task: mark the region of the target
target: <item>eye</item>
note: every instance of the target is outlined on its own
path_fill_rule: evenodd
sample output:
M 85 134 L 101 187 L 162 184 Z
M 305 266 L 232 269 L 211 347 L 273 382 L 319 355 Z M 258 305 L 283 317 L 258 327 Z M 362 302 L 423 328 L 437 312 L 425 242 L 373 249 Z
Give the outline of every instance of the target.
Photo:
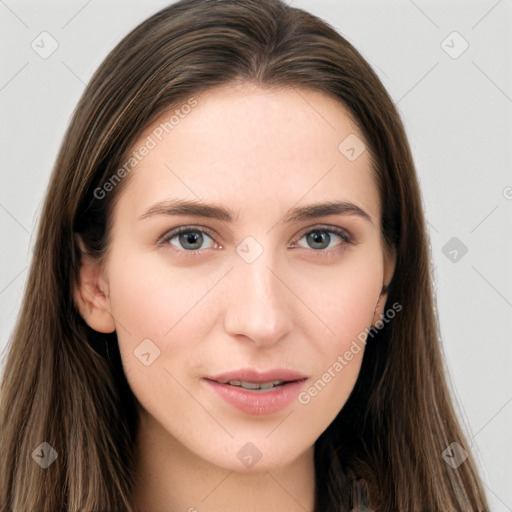
M 329 247 L 330 243 L 337 240 L 339 241 L 334 247 L 353 242 L 349 234 L 343 229 L 332 227 L 321 227 L 310 231 L 303 235 L 299 240 L 305 239 L 309 247 L 304 247 L 322 251 L 322 250 L 333 248 L 333 246 Z
M 203 229 L 193 228 L 186 226 L 182 226 L 171 231 L 165 234 L 159 243 L 169 243 L 180 250 L 184 250 L 187 252 L 193 252 L 202 249 L 212 248 L 212 245 L 203 246 L 206 238 L 211 242 L 213 242 L 212 237 L 207 234 Z
M 169 244 L 175 247 L 178 254 L 185 256 L 199 256 L 203 249 L 217 248 L 223 248 L 217 245 L 211 236 L 202 228 L 190 226 L 181 226 L 164 234 L 158 242 L 160 244 L 165 245 Z M 298 241 L 305 239 L 306 246 L 295 242 L 294 247 L 302 247 L 308 249 L 313 249 L 313 252 L 326 256 L 337 249 L 342 249 L 344 245 L 354 243 L 350 234 L 345 230 L 340 228 L 329 226 L 322 226 L 309 231 L 301 236 Z

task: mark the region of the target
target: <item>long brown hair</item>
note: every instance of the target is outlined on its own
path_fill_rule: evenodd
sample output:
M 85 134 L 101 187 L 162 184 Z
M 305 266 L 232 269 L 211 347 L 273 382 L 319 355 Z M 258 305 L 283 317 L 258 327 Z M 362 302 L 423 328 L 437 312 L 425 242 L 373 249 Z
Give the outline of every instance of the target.
M 442 459 L 442 453 L 454 440 L 470 452 L 454 410 L 445 379 L 430 272 L 430 255 L 420 192 L 411 153 L 398 112 L 376 74 L 353 46 L 322 20 L 278 0 L 182 0 L 158 12 L 129 33 L 106 58 L 83 93 L 66 134 L 48 187 L 22 307 L 10 344 L 0 391 L 0 511 L 134 511 L 130 494 L 135 477 L 132 450 L 137 424 L 136 401 L 123 372 L 115 333 L 106 336 L 90 329 L 80 315 L 73 299 L 82 258 L 75 234 L 80 234 L 88 253 L 101 260 L 108 250 L 112 207 L 130 176 L 123 177 L 107 194 L 97 194 L 121 167 L 139 135 L 156 117 L 214 87 L 244 80 L 265 87 L 309 88 L 330 95 L 346 106 L 364 136 L 381 197 L 382 236 L 388 247 L 395 247 L 397 257 L 394 277 L 389 287 L 388 303 L 403 306 L 399 314 L 368 340 L 358 380 L 344 408 L 315 444 L 317 512 L 349 510 L 352 481 L 365 482 L 373 507 L 383 511 L 487 511 L 488 506 L 472 455 L 455 469 Z M 34 450 L 50 453 L 45 441 L 57 453 L 57 460 L 44 469 L 34 462 Z

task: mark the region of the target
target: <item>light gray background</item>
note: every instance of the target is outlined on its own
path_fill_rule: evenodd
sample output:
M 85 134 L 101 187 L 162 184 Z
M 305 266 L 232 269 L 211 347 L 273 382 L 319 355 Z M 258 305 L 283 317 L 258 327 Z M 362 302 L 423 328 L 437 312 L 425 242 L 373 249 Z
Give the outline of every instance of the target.
M 420 178 L 426 214 L 428 219 L 443 346 L 458 411 L 481 469 L 493 512 L 512 511 L 512 444 L 509 439 L 512 425 L 512 380 L 509 373 L 512 362 L 512 239 L 512 0 L 453 1 L 397 0 L 384 2 L 368 1 L 288 0 L 292 5 L 306 9 L 328 21 L 356 46 L 375 69 L 397 105 L 406 127 Z M 59 146 L 71 114 L 88 80 L 111 48 L 135 25 L 170 2 L 160 1 L 47 1 L 44 5 L 22 0 L 0 0 L 0 100 L 1 116 L 0 159 L 0 372 L 22 296 L 42 201 Z M 47 31 L 60 45 L 50 57 L 42 59 L 30 44 L 48 52 L 51 41 L 42 32 Z M 454 236 L 460 245 L 443 247 Z M 460 241 L 469 249 L 462 255 Z M 465 41 L 470 45 L 460 56 Z

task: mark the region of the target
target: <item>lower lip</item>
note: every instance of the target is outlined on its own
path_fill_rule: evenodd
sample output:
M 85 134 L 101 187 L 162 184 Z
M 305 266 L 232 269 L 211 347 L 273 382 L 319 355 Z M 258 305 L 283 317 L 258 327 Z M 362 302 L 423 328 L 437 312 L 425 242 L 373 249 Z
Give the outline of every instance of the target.
M 205 379 L 209 386 L 222 398 L 231 405 L 246 413 L 257 415 L 267 415 L 275 413 L 282 410 L 291 404 L 297 397 L 306 380 L 306 379 L 287 383 L 281 386 L 265 391 L 256 391 L 248 390 L 244 388 L 227 384 L 222 384 L 216 381 Z

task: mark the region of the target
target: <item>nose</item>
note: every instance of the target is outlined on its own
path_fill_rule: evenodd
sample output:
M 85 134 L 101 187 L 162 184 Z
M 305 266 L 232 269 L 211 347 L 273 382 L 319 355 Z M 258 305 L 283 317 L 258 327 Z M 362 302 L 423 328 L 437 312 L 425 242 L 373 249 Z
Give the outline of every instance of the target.
M 259 346 L 272 346 L 284 338 L 293 328 L 291 300 L 293 295 L 283 283 L 283 279 L 276 270 L 275 259 L 271 256 L 269 251 L 264 251 L 255 261 L 248 263 L 241 259 L 237 260 L 235 267 L 229 274 L 229 288 L 226 292 L 225 299 L 225 313 L 224 328 L 227 333 L 240 339 L 244 338 Z

